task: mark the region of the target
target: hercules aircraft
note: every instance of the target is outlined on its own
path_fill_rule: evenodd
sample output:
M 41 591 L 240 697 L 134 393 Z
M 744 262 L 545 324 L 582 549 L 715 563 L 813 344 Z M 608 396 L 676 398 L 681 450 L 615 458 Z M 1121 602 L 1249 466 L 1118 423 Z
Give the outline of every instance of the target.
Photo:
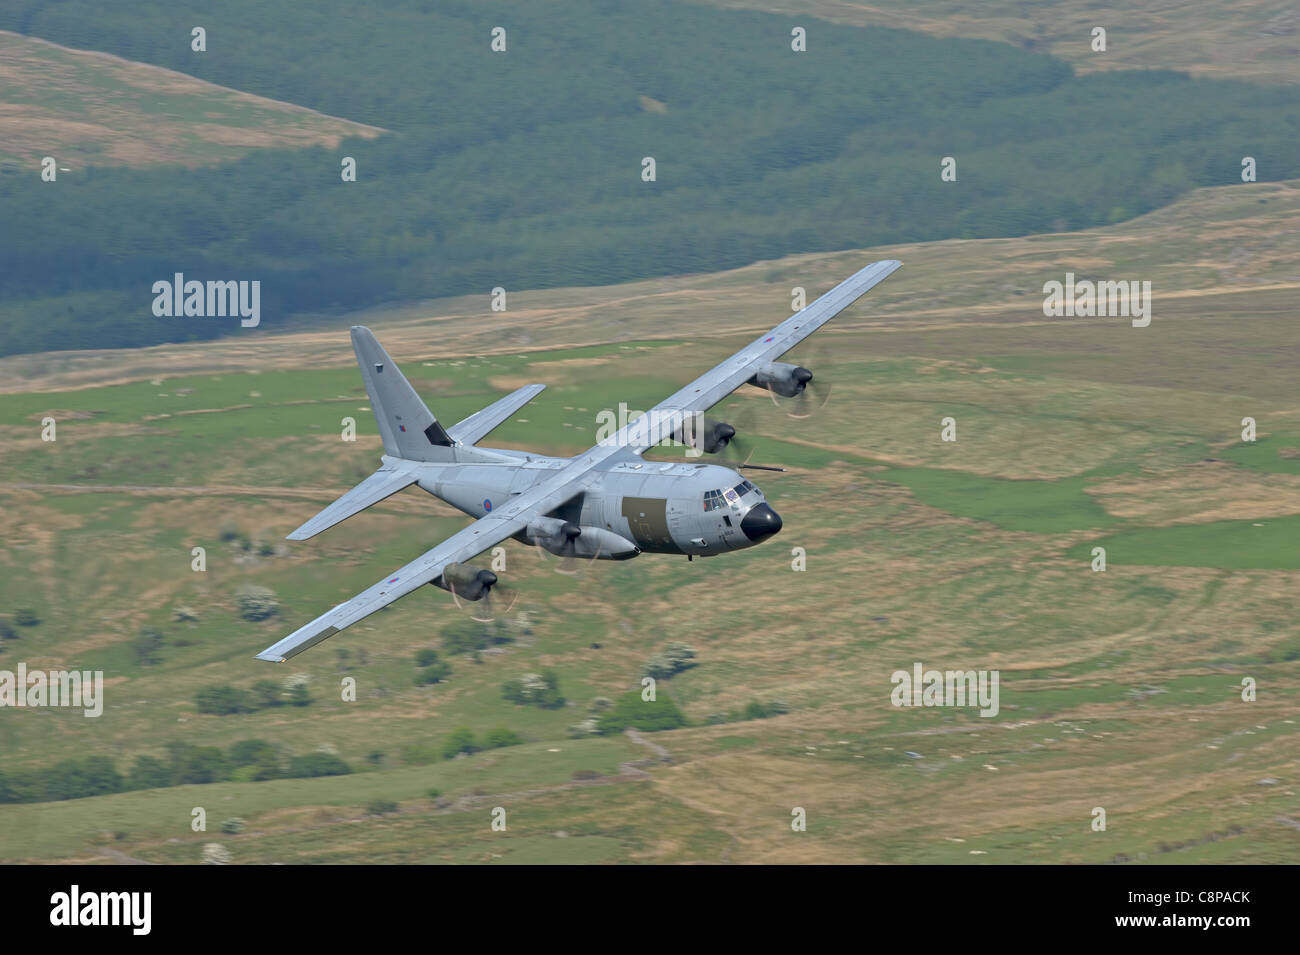
M 481 440 L 543 390 L 543 384 L 527 385 L 447 429 L 438 422 L 367 327 L 353 326 L 350 336 L 385 450 L 380 469 L 289 535 L 288 540 L 306 540 L 413 484 L 475 518 L 475 522 L 358 595 L 338 605 L 257 655 L 262 660 L 281 663 L 429 583 L 472 602 L 486 597 L 498 581 L 494 572 L 464 563 L 510 537 L 563 556 L 623 560 L 648 552 L 704 557 L 754 546 L 781 530 L 782 521 L 761 490 L 733 469 L 711 464 L 658 462 L 642 458 L 645 451 L 668 439 L 689 441 L 699 452 L 717 453 L 736 435 L 733 427 L 722 422 L 700 424 L 703 413 L 745 383 L 784 398 L 799 398 L 814 378 L 810 370 L 776 360 L 900 267 L 902 262 L 887 259 L 868 265 L 762 336 L 584 453 L 568 459 L 476 446 Z

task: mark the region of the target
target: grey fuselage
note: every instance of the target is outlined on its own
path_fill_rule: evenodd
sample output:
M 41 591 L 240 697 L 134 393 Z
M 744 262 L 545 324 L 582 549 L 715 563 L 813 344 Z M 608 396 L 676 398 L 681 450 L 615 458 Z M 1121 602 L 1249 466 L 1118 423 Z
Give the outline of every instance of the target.
M 515 536 L 520 541 L 558 552 L 557 528 L 564 523 L 582 528 L 580 556 L 625 560 L 642 552 L 710 556 L 754 546 L 781 529 L 781 520 L 767 502 L 763 492 L 733 469 L 711 464 L 651 461 L 631 453 L 614 457 L 598 467 L 589 486 L 568 504 Z M 570 459 L 507 450 L 457 447 L 451 452 L 458 460 L 434 463 L 401 462 L 405 468 L 417 467 L 419 487 L 474 518 L 480 518 L 568 464 Z M 384 456 L 388 464 L 400 460 Z

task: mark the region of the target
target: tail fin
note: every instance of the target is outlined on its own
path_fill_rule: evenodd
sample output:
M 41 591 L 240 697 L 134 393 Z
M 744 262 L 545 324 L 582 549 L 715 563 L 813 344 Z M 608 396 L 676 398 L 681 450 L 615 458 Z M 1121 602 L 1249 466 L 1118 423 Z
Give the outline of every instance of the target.
M 448 461 L 447 450 L 454 442 L 421 399 L 369 329 L 362 326 L 352 326 L 351 334 L 354 349 L 386 453 L 393 456 L 416 461 Z

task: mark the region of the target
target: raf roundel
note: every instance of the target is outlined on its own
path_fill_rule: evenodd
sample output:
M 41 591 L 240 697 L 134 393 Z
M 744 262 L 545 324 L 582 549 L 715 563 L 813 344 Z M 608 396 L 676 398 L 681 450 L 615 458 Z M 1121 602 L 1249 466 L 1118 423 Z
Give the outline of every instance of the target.
M 492 503 L 490 499 L 484 499 L 483 504 L 484 510 L 490 512 L 492 509 Z

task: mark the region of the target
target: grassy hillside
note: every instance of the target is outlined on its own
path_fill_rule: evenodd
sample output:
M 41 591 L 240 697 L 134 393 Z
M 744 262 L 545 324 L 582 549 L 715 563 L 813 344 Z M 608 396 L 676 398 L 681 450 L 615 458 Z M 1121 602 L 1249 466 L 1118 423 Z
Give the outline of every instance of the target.
M 374 138 L 379 130 L 205 82 L 184 74 L 99 53 L 70 49 L 37 39 L 0 31 L 0 80 L 4 86 L 4 108 L 0 112 L 0 168 L 17 177 L 35 172 L 42 157 L 52 154 L 69 175 L 91 164 L 107 166 L 200 165 L 232 160 L 258 148 L 337 147 L 344 137 Z
M 974 37 L 1005 42 L 1060 57 L 1081 72 L 1136 69 L 1174 69 L 1200 76 L 1285 84 L 1300 83 L 1300 12 L 1287 0 L 1149 0 L 1141 5 L 1080 3 L 1075 0 L 1038 0 L 1032 4 L 1008 0 L 985 0 L 977 5 L 953 0 L 813 0 L 706 0 L 714 6 L 736 9 L 751 9 L 858 26 L 884 26 L 918 31 L 941 37 Z M 1103 52 L 1092 51 L 1092 30 L 1099 25 L 1107 30 L 1107 49 Z
M 158 319 L 152 313 L 152 284 L 179 271 L 191 278 L 260 280 L 263 326 L 279 330 L 323 313 L 446 295 L 577 285 L 731 268 L 782 255 L 956 237 L 1006 236 L 1115 223 L 1166 204 L 1191 188 L 1239 181 L 1242 156 L 1254 156 L 1263 181 L 1299 176 L 1300 92 L 1147 70 L 1075 76 L 1064 61 L 1004 44 L 929 37 L 904 31 L 824 25 L 806 54 L 790 51 L 790 18 L 659 0 L 633 6 L 574 0 L 559 4 L 389 4 L 381 17 L 340 0 L 303 7 L 223 0 L 204 9 L 209 51 L 188 49 L 192 13 L 165 3 L 64 1 L 0 13 L 0 24 L 74 46 L 90 46 L 394 131 L 393 135 L 328 149 L 266 151 L 216 169 L 89 169 L 43 185 L 30 177 L 0 176 L 8 227 L 0 237 L 0 354 L 204 338 L 238 331 L 220 319 Z M 508 51 L 491 52 L 489 30 L 508 24 Z M 358 181 L 341 182 L 340 159 L 357 158 Z M 957 181 L 940 180 L 940 159 L 957 159 Z M 640 178 L 647 155 L 657 161 L 655 182 Z
M 522 594 L 506 641 L 473 659 L 444 645 L 467 625 L 446 594 L 429 588 L 279 668 L 250 659 L 257 650 L 464 524 L 464 519 L 413 489 L 309 543 L 284 544 L 282 535 L 373 467 L 379 447 L 343 332 L 309 334 L 294 368 L 291 338 L 175 346 L 152 353 L 18 359 L 52 376 L 0 397 L 0 499 L 6 518 L 0 568 L 0 610 L 30 609 L 41 623 L 16 627 L 0 666 L 104 668 L 108 705 L 99 720 L 68 711 L 6 711 L 0 729 L 5 772 L 23 773 L 89 754 L 109 755 L 121 770 L 177 741 L 212 747 L 263 738 L 298 756 L 325 746 L 357 770 L 352 776 L 188 786 L 0 808 L 0 857 L 198 862 L 204 843 L 222 842 L 237 861 L 597 861 L 1282 862 L 1297 852 L 1296 706 L 1300 699 L 1296 524 L 1300 517 L 1300 431 L 1295 421 L 1290 298 L 1300 248 L 1291 225 L 1297 190 L 1291 184 L 1208 191 L 1143 220 L 1085 234 L 891 248 L 907 266 L 799 356 L 835 384 L 822 415 L 796 422 L 762 395 L 736 395 L 721 410 L 751 433 L 756 458 L 792 471 L 758 478 L 786 522 L 779 537 L 744 554 L 693 562 L 648 556 L 563 578 L 529 549 L 510 543 L 506 576 Z M 521 296 L 518 307 L 536 319 L 536 350 L 455 357 L 470 305 L 374 326 L 436 413 L 453 420 L 526 379 L 552 386 L 493 438 L 503 445 L 575 452 L 592 441 L 597 411 L 621 402 L 642 409 L 785 313 L 790 284 L 816 291 L 881 251 L 767 262 L 738 274 Z M 694 645 L 697 665 L 659 684 L 692 725 L 636 737 L 568 738 L 596 696 L 616 698 L 634 687 L 646 659 L 676 639 Z M 1155 320 L 1144 330 L 1120 320 L 1045 320 L 1038 287 L 1067 268 L 1107 275 L 1115 255 L 1157 278 Z M 935 668 L 999 668 L 1002 712 L 892 707 L 890 673 L 918 661 Z M 200 690 L 298 674 L 315 702 L 218 717 L 196 711 Z M 549 667 L 572 705 L 550 711 L 506 702 L 501 683 Z M 514 730 L 524 742 L 456 759 L 439 757 L 444 739 L 460 727 Z M 274 589 L 280 614 L 257 624 L 238 617 L 235 592 L 247 583 Z M 447 683 L 416 686 L 418 649 L 438 648 L 453 670 Z M 164 635 L 157 663 L 141 665 L 139 635 L 150 628 Z M 728 303 L 717 337 L 689 324 Z M 337 438 L 342 416 L 356 416 L 361 437 L 351 445 Z M 788 713 L 746 720 L 746 707 L 780 702 Z M 1262 441 L 1242 445 L 1239 420 L 1256 417 Z M 59 419 L 58 442 L 38 440 L 43 415 Z M 959 441 L 939 441 L 939 420 L 957 417 Z M 209 832 L 190 831 L 193 807 L 207 808 Z M 502 334 L 513 343 L 525 318 L 510 311 Z M 791 808 L 807 809 L 808 832 L 790 831 Z M 207 572 L 189 569 L 194 545 L 207 547 Z M 242 835 L 217 832 L 221 819 L 247 819 Z M 1107 547 L 1108 570 L 1092 573 L 1089 553 Z M 488 828 L 496 806 L 508 810 L 506 833 Z M 1241 701 L 1242 678 L 1258 681 L 1258 701 Z M 1090 831 L 1094 807 L 1107 809 L 1107 832 Z M 794 546 L 807 550 L 807 571 L 791 571 Z M 340 699 L 346 677 L 357 679 L 357 702 Z

